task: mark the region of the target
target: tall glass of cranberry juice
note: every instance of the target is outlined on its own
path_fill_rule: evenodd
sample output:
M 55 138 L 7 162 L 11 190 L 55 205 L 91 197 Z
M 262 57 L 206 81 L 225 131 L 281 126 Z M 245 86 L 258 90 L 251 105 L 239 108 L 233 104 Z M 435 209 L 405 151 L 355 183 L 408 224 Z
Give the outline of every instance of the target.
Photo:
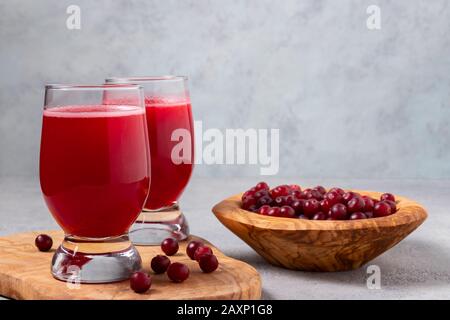
M 141 212 L 149 191 L 150 176 L 148 142 L 148 138 L 142 88 L 134 85 L 69 86 L 61 85 L 51 85 L 46 87 L 45 105 L 43 115 L 40 158 L 40 177 L 41 187 L 45 201 L 52 215 L 65 232 L 65 239 L 55 253 L 52 264 L 52 273 L 56 279 L 65 280 L 77 278 L 80 282 L 99 283 L 116 281 L 128 278 L 131 272 L 141 268 L 141 257 L 128 238 L 128 230 Z M 105 97 L 114 97 L 115 104 L 107 104 Z
M 131 229 L 130 235 L 133 242 L 143 245 L 159 244 L 165 238 L 172 237 L 182 240 L 188 236 L 189 231 L 187 222 L 178 205 L 178 200 L 186 186 L 192 174 L 194 158 L 194 127 L 189 94 L 187 86 L 187 78 L 180 76 L 163 76 L 158 77 L 112 78 L 106 79 L 106 83 L 132 83 L 141 85 L 144 89 L 146 114 L 148 129 L 152 178 L 149 195 L 143 211 Z

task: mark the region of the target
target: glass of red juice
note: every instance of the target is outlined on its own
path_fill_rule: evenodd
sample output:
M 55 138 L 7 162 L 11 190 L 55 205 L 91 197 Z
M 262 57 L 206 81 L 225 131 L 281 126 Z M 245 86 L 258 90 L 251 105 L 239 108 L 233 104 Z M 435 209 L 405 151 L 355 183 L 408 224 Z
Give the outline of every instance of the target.
M 141 269 L 141 257 L 129 239 L 128 231 L 142 210 L 149 192 L 150 176 L 147 124 L 145 114 L 143 88 L 136 85 L 100 85 L 96 86 L 74 85 L 46 85 L 40 152 L 40 183 L 45 202 L 54 218 L 64 231 L 65 235 L 62 243 L 54 253 L 51 269 L 53 276 L 59 280 L 86 283 L 106 283 L 127 279 L 132 272 Z M 107 101 L 116 101 L 109 105 Z
M 133 243 L 141 245 L 152 245 L 159 244 L 166 238 L 171 237 L 180 240 L 186 239 L 189 234 L 189 228 L 185 217 L 179 208 L 178 200 L 187 185 L 192 173 L 194 161 L 194 128 L 187 77 L 181 76 L 159 76 L 153 77 L 107 78 L 105 83 L 114 84 L 137 84 L 143 86 L 145 97 L 145 105 L 148 130 L 150 157 L 150 163 L 152 175 L 149 196 L 142 212 L 132 227 L 130 234 Z

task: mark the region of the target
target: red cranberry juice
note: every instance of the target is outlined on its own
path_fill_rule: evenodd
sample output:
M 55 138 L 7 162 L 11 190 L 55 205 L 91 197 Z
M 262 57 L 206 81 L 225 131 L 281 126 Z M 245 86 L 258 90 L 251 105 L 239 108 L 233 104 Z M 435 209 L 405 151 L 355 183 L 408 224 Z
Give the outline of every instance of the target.
M 66 106 L 44 110 L 40 160 L 40 181 L 45 200 L 55 219 L 67 234 L 85 237 L 98 238 L 121 235 L 125 233 L 140 213 L 147 197 L 149 188 L 149 176 L 148 155 L 146 151 L 147 136 L 144 110 L 138 107 L 124 106 L 100 105 L 96 106 Z
M 173 103 L 157 101 L 150 99 L 146 99 L 146 112 L 150 149 L 152 179 L 150 187 L 150 192 L 145 207 L 146 209 L 154 210 L 170 206 L 178 199 L 189 181 L 193 169 L 194 155 L 194 145 L 193 120 L 190 102 L 179 102 Z M 182 140 L 172 142 L 172 133 L 177 129 L 186 129 L 190 134 L 191 139 L 188 143 L 190 149 L 191 159 L 190 163 L 186 163 L 177 164 L 173 162 L 171 157 L 173 148 Z

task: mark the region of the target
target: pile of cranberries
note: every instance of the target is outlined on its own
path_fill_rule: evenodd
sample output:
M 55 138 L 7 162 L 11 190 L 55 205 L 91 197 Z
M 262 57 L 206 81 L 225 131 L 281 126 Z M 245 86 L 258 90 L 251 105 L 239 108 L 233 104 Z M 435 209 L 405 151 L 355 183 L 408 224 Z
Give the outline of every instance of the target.
M 394 195 L 387 193 L 382 194 L 379 200 L 350 191 L 344 191 L 343 189 L 335 187 L 327 191 L 324 187 L 320 186 L 313 188 L 302 189 L 299 185 L 281 185 L 271 189 L 266 182 L 261 182 L 245 192 L 242 197 L 242 208 L 249 211 L 263 215 L 288 218 L 295 218 L 317 220 L 353 220 L 382 217 L 390 215 L 397 211 L 396 202 Z
M 151 261 L 151 268 L 155 274 L 162 274 L 166 272 L 169 279 L 176 283 L 184 282 L 190 275 L 190 271 L 187 265 L 179 262 L 171 262 L 168 256 L 173 256 L 178 252 L 179 248 L 178 241 L 172 238 L 166 238 L 161 244 L 161 250 L 167 255 L 156 255 Z M 197 261 L 202 271 L 206 273 L 210 273 L 216 270 L 219 264 L 217 257 L 213 253 L 212 249 L 199 241 L 190 241 L 186 248 L 186 252 L 190 259 Z M 143 293 L 150 289 L 152 280 L 151 276 L 141 270 L 132 274 L 130 278 L 130 287 L 137 293 Z

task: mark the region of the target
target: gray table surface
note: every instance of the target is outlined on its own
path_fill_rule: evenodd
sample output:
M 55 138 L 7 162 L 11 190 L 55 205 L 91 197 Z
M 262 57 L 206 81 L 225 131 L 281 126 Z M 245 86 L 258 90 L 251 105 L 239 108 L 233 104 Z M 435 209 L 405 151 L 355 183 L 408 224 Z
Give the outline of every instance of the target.
M 218 222 L 210 210 L 213 205 L 228 196 L 246 189 L 258 181 L 251 178 L 223 178 L 211 179 L 193 178 L 181 199 L 181 205 L 189 221 L 192 233 L 207 239 L 220 248 L 225 254 L 253 265 L 261 274 L 263 286 L 263 298 L 270 299 L 450 299 L 450 211 L 448 207 L 450 203 L 450 181 L 440 180 L 355 180 L 343 179 L 335 180 L 325 179 L 317 180 L 268 178 L 271 185 L 289 182 L 296 182 L 306 186 L 313 186 L 320 183 L 325 186 L 334 186 L 391 192 L 412 198 L 421 203 L 428 209 L 429 217 L 421 227 L 396 246 L 369 263 L 377 265 L 381 268 L 381 289 L 368 289 L 366 282 L 368 277 L 367 265 L 355 271 L 332 273 L 313 273 L 287 270 L 269 265 L 262 258 L 243 242 Z M 50 215 L 42 199 L 38 180 L 29 178 L 0 177 L 0 236 L 24 231 L 49 229 L 58 227 Z

